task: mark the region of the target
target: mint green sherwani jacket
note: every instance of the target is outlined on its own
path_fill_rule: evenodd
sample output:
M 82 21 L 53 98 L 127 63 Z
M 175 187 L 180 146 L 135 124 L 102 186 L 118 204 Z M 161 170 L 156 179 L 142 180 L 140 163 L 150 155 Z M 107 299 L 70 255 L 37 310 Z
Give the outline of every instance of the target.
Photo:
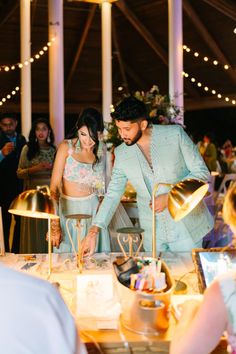
M 128 179 L 136 190 L 140 224 L 144 230 L 144 247 L 146 251 L 151 251 L 152 247 L 152 212 L 149 206 L 151 199 L 151 193 L 145 184 L 144 171 L 145 166 L 142 159 L 140 159 L 140 152 L 137 143 L 131 146 L 127 146 L 123 143 L 115 149 L 115 162 L 113 167 L 111 180 L 109 184 L 107 192 L 95 218 L 93 224 L 103 228 L 108 226 L 124 192 Z M 197 148 L 181 127 L 177 125 L 156 125 L 152 127 L 151 144 L 151 158 L 154 177 L 154 183 L 166 183 L 175 184 L 180 181 L 188 178 L 192 178 L 207 181 L 209 172 Z M 195 243 L 202 239 L 213 227 L 213 219 L 204 202 L 200 202 L 196 208 L 183 219 L 177 222 L 172 219 L 167 208 L 162 212 L 156 214 L 156 228 L 157 241 L 167 243 L 184 240 L 191 238 Z M 159 186 L 157 194 L 162 194 L 169 191 L 168 187 Z

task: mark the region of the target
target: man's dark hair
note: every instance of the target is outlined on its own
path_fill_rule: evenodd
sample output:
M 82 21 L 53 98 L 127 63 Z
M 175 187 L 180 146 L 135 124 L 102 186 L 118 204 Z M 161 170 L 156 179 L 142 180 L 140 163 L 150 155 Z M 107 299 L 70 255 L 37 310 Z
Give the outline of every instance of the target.
M 13 119 L 16 121 L 17 121 L 17 116 L 16 115 L 11 113 L 12 114 L 5 113 L 1 113 L 0 116 L 0 122 L 4 119 L 6 118 Z
M 116 120 L 125 121 L 136 121 L 140 119 L 148 119 L 148 116 L 146 107 L 144 103 L 135 97 L 133 96 L 130 96 L 126 97 L 115 106 L 115 110 L 111 113 L 111 117 Z

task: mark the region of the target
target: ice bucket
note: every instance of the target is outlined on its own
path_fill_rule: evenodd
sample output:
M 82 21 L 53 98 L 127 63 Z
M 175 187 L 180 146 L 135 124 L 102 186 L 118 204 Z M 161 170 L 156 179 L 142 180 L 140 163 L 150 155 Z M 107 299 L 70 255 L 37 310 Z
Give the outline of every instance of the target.
M 166 281 L 167 285 L 166 289 L 161 292 L 155 293 L 149 293 L 144 291 L 132 290 L 120 283 L 116 275 L 116 286 L 121 305 L 121 322 L 124 327 L 134 332 L 145 335 L 159 335 L 161 331 L 165 331 L 169 325 L 169 310 L 171 298 L 171 294 L 174 289 L 174 282 L 167 266 L 162 260 L 162 266 L 161 271 L 166 274 Z

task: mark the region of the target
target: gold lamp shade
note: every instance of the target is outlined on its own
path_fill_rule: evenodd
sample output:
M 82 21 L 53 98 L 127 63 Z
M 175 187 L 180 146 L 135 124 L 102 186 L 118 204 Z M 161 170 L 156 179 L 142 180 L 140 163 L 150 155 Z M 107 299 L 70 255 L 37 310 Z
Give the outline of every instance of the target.
M 208 190 L 208 184 L 202 181 L 193 179 L 187 179 L 180 182 L 173 186 L 173 187 L 169 193 L 168 198 L 168 209 L 172 217 L 176 222 L 183 218 L 194 209 L 197 205 L 203 198 L 206 194 Z
M 45 186 L 37 186 L 36 189 L 28 190 L 24 191 L 12 202 L 8 211 L 13 214 L 27 217 L 47 219 L 48 221 L 48 260 L 49 264 L 48 269 L 48 276 L 50 276 L 52 269 L 52 262 L 51 239 L 51 229 L 50 225 L 51 219 L 58 219 L 56 202 L 50 197 L 50 192 L 49 188 L 46 184 Z
M 57 213 L 57 207 L 56 203 L 50 196 L 50 192 L 48 186 L 37 186 L 36 189 L 28 190 L 24 191 L 17 197 L 13 201 L 10 206 L 8 211 L 13 214 L 18 215 L 35 218 L 52 219 L 58 218 Z
M 152 205 L 155 206 L 155 197 L 157 190 L 160 186 L 169 186 L 171 189 L 168 195 L 168 209 L 172 217 L 175 221 L 179 221 L 194 209 L 207 193 L 209 185 L 201 180 L 191 179 L 186 179 L 176 184 L 164 183 L 157 183 L 154 187 L 152 193 Z M 156 209 L 152 208 L 152 254 L 153 258 L 156 258 L 156 216 L 155 210 Z

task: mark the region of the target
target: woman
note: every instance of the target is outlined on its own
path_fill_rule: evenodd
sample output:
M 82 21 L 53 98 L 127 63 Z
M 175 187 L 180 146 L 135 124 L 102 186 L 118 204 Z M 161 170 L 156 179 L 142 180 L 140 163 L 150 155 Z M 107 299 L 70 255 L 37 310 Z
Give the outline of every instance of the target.
M 199 145 L 199 150 L 210 172 L 211 171 L 217 171 L 217 151 L 216 146 L 214 142 L 214 138 L 213 134 L 209 133 L 204 135 L 203 140 Z
M 49 185 L 54 158 L 56 149 L 54 145 L 54 135 L 49 122 L 43 118 L 39 118 L 33 122 L 29 135 L 29 142 L 24 147 L 21 153 L 17 173 L 18 178 L 24 179 L 24 190 L 34 189 L 39 185 Z M 47 220 L 22 217 L 21 224 L 20 253 L 43 253 L 47 252 L 47 243 L 45 239 L 45 235 L 48 227 Z
M 174 334 L 170 350 L 170 354 L 206 354 L 211 352 L 216 346 L 220 340 L 221 335 L 225 332 L 229 344 L 228 349 L 230 353 L 236 353 L 236 271 L 226 273 L 218 277 L 210 286 L 204 294 L 204 298 L 202 303 L 189 301 L 183 304 L 182 316 Z M 236 184 L 228 192 L 226 196 L 223 208 L 223 214 L 225 222 L 228 223 L 235 235 L 236 233 Z
M 54 165 L 50 187 L 52 197 L 59 202 L 60 225 L 56 220 L 52 220 L 52 245 L 57 247 L 53 252 L 72 252 L 73 248 L 66 229 L 66 215 L 83 214 L 91 215 L 91 219 L 81 220 L 81 239 L 85 236 L 91 223 L 93 216 L 95 215 L 99 205 L 99 195 L 104 194 L 105 184 L 105 154 L 104 145 L 101 140 L 101 134 L 104 128 L 102 116 L 95 108 L 89 108 L 84 110 L 79 117 L 71 139 L 64 140 L 60 145 L 58 149 Z M 97 251 L 110 251 L 109 233 L 105 231 L 97 246 Z M 69 229 L 76 251 L 78 250 L 76 220 L 72 218 Z M 60 226 L 63 234 L 60 235 Z

